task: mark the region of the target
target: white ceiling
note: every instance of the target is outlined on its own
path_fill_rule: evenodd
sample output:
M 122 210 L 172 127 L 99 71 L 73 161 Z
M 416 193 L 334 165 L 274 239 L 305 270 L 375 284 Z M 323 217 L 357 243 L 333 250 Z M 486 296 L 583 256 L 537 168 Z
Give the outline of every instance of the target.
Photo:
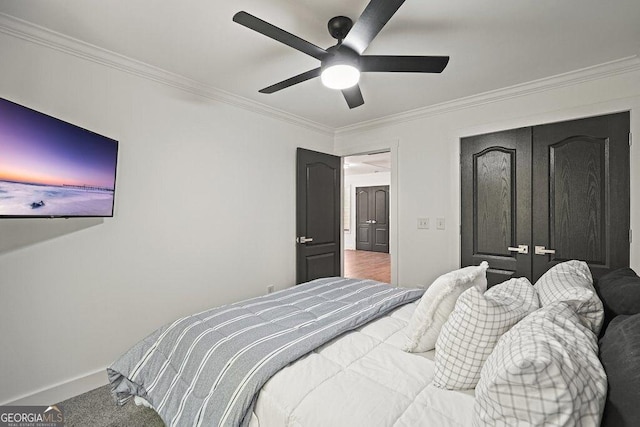
M 385 172 L 391 172 L 391 152 L 383 152 L 381 153 L 374 153 L 344 157 L 344 162 L 343 167 L 345 176 L 349 176 Z
M 232 22 L 232 17 L 237 11 L 244 10 L 323 48 L 336 44 L 326 30 L 326 23 L 332 16 L 345 15 L 356 20 L 369 0 L 182 0 L 0 0 L 0 12 L 25 20 L 94 45 L 197 81 L 203 84 L 289 113 L 334 129 L 575 70 L 640 54 L 640 0 L 407 0 L 364 54 L 393 55 L 449 55 L 451 59 L 443 74 L 366 73 L 360 81 L 365 103 L 350 111 L 340 93 L 323 87 L 318 78 L 269 95 L 257 93 L 259 89 L 318 66 L 315 59 Z

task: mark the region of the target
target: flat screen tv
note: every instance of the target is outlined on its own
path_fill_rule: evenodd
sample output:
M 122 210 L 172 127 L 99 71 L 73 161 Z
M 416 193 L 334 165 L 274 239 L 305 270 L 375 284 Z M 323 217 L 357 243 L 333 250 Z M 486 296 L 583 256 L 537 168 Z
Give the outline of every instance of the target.
M 0 98 L 0 218 L 109 217 L 113 216 L 118 141 L 114 140 L 4 99 Z

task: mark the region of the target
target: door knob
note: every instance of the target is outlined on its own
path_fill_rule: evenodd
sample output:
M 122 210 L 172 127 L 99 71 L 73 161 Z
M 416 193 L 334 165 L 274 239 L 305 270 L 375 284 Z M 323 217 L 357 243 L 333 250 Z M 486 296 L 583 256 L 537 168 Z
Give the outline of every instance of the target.
M 378 222 L 375 220 L 370 220 L 371 225 L 372 224 L 376 224 Z
M 555 254 L 555 250 L 553 249 L 547 249 L 543 246 L 535 246 L 535 254 L 538 255 L 546 255 Z
M 520 253 L 518 254 L 528 254 L 528 245 L 518 245 L 518 247 L 508 247 L 508 251 Z
M 299 236 L 296 240 L 297 243 L 301 243 L 302 244 L 310 242 L 314 241 L 313 240 L 313 238 L 308 238 L 304 236 L 300 237 Z

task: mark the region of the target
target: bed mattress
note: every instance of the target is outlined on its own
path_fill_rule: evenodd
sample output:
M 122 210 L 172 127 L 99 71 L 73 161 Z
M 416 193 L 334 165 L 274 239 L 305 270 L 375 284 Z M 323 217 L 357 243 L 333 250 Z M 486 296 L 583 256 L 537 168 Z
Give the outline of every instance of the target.
M 278 372 L 265 384 L 260 392 L 252 414 L 250 427 L 298 426 L 417 426 L 422 425 L 447 426 L 470 426 L 473 411 L 474 391 L 450 391 L 437 388 L 431 385 L 434 373 L 434 352 L 418 353 L 406 353 L 402 349 L 406 339 L 405 329 L 418 302 L 414 302 L 396 309 L 387 315 L 332 340 Z

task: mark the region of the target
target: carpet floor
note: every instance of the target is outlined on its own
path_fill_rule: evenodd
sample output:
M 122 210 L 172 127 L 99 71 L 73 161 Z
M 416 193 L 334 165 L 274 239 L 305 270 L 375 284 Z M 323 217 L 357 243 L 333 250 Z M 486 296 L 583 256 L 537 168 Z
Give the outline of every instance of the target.
M 118 406 L 114 401 L 110 393 L 110 386 L 106 385 L 64 401 L 58 404 L 62 409 L 65 419 L 65 427 L 164 427 L 164 423 L 154 410 L 144 407 L 135 405 L 132 398 L 125 406 Z

